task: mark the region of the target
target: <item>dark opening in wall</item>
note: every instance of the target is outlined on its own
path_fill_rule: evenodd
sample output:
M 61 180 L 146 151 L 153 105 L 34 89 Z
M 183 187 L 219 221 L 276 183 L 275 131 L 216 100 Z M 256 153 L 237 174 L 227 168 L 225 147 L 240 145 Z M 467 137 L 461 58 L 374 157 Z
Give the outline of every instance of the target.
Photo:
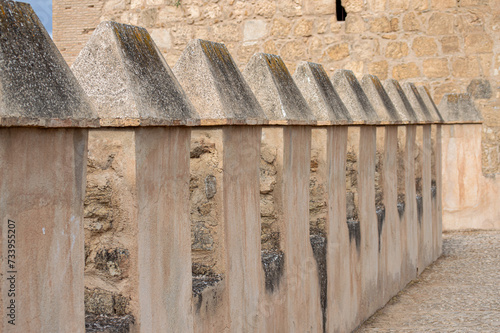
M 346 16 L 347 14 L 343 6 L 342 5 L 341 0 L 336 0 L 336 9 L 337 21 L 345 21 Z

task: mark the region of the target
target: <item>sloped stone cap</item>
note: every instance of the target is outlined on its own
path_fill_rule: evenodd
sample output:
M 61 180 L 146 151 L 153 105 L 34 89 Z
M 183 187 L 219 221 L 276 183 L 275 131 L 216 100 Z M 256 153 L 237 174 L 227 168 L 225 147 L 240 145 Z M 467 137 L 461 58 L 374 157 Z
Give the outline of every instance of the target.
M 417 87 L 412 83 L 407 82 L 403 85 L 403 89 L 411 105 L 417 116 L 418 121 L 421 123 L 428 123 L 439 122 L 439 118 L 435 117 L 431 112 L 420 94 Z
M 0 126 L 70 127 L 93 127 L 98 125 L 94 110 L 91 103 L 31 7 L 27 4 L 9 1 L 0 1 Z
M 371 75 L 365 75 L 362 79 L 361 84 L 364 91 L 382 123 L 404 123 L 391 99 L 385 90 L 383 86 L 378 77 Z
M 293 80 L 283 61 L 279 56 L 262 53 L 258 53 L 253 55 L 243 72 L 244 76 L 264 111 L 271 124 L 316 124 L 316 119 L 303 96 Z
M 335 71 L 332 78 L 332 82 L 341 99 L 348 110 L 351 117 L 356 124 L 379 124 L 381 121 L 362 88 L 359 82 L 352 71 L 340 69 Z
M 242 75 L 224 44 L 197 39 L 190 42 L 173 68 L 174 73 L 198 112 L 204 125 L 234 124 L 267 124 L 267 119 L 259 103 Z
M 294 73 L 293 78 L 296 84 L 318 121 L 318 125 L 325 124 L 348 124 L 353 122 L 346 107 L 335 89 L 322 65 L 316 63 L 306 62 L 301 62 Z
M 403 89 L 397 80 L 389 79 L 384 82 L 384 87 L 387 93 L 395 107 L 399 115 L 403 122 L 413 123 L 417 123 L 419 120 L 416 113 L 408 99 Z
M 199 117 L 147 31 L 143 28 L 111 22 L 102 22 L 96 29 L 88 42 L 75 60 L 72 69 L 84 89 L 96 106 L 102 126 L 144 126 L 167 125 L 191 125 L 199 123 Z
M 443 118 L 446 123 L 483 123 L 483 118 L 480 112 L 476 107 L 470 95 L 466 93 L 460 94 L 445 94 L 442 99 L 439 105 L 439 109 Z
M 437 119 L 437 122 L 443 122 L 443 119 L 438 108 L 434 102 L 427 87 L 423 86 L 418 86 L 417 89 L 424 103 L 427 107 L 431 114 L 432 119 Z

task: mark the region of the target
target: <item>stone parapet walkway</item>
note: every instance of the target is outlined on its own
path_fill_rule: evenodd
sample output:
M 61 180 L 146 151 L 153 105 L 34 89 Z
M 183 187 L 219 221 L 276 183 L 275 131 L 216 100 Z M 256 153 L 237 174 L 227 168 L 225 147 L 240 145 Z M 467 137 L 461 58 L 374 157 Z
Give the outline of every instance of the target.
M 452 232 L 443 234 L 443 255 L 432 265 L 425 270 L 417 279 L 413 281 L 384 307 L 365 322 L 356 332 L 484 332 L 500 332 L 500 231 L 468 231 L 464 232 Z

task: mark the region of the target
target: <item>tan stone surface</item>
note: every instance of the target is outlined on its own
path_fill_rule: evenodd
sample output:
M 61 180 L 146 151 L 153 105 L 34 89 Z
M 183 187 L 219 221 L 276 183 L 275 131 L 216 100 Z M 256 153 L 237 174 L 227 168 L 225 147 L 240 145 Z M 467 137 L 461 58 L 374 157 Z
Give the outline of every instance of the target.
M 112 19 L 124 23 L 146 25 L 171 67 L 177 60 L 191 38 L 204 38 L 226 43 L 241 70 L 254 52 L 266 52 L 283 56 L 285 62 L 293 73 L 298 61 L 310 61 L 322 63 L 330 76 L 338 68 L 352 69 L 357 75 L 372 74 L 383 75 L 385 68 L 376 68 L 372 63 L 387 61 L 387 72 L 389 77 L 419 82 L 429 87 L 437 103 L 445 92 L 464 92 L 471 81 L 481 76 L 490 82 L 492 87 L 499 85 L 498 56 L 499 7 L 497 1 L 464 0 L 457 3 L 452 0 L 344 0 L 342 3 L 348 14 L 345 22 L 337 22 L 333 0 L 242 1 L 226 0 L 209 3 L 199 0 L 163 1 L 131 1 L 106 0 L 99 2 L 92 0 L 54 0 L 54 39 L 68 61 L 72 62 L 99 21 Z M 500 160 L 495 157 L 499 141 L 484 140 L 482 153 L 493 156 L 484 165 L 483 172 L 494 173 L 500 171 Z M 386 58 L 387 41 L 408 44 L 409 52 L 396 52 L 396 58 Z M 442 59 L 449 55 L 449 71 L 428 68 L 424 72 L 424 61 L 427 65 L 436 59 Z M 484 113 L 498 103 L 498 97 L 492 96 L 489 103 L 481 103 L 480 108 Z M 488 118 L 486 125 L 496 133 L 498 127 Z M 414 64 L 419 70 L 414 67 L 403 69 L 400 64 Z M 424 44 L 417 47 L 418 41 Z
M 43 129 L 1 128 L 0 133 L 0 188 L 2 192 L 2 198 L 0 202 L 1 234 L 1 262 L 2 268 L 0 288 L 1 318 L 1 332 L 84 332 L 84 306 L 83 270 L 85 262 L 83 224 L 83 202 L 86 170 L 85 163 L 87 152 L 87 131 L 78 129 Z M 15 320 L 10 325 L 8 320 Z

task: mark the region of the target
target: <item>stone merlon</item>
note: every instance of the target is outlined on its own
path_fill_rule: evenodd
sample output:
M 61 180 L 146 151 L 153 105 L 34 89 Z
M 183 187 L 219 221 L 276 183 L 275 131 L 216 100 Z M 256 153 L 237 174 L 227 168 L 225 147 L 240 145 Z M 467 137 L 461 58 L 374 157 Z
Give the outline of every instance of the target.
M 243 74 L 252 89 L 270 121 L 274 123 L 305 124 L 315 123 L 316 119 L 304 98 L 292 78 L 281 57 L 274 55 L 262 53 L 256 53 L 250 60 L 244 70 Z
M 143 28 L 111 22 L 101 22 L 73 64 L 72 69 L 86 92 L 96 105 L 103 126 L 193 125 L 199 123 L 199 117 L 174 75 L 147 31 Z
M 483 118 L 479 110 L 475 107 L 474 103 L 469 94 L 463 93 L 461 94 L 445 94 L 441 101 L 439 105 L 439 109 L 445 122 L 456 122 L 461 123 L 465 122 L 474 123 L 483 123 Z
M 0 126 L 72 127 L 92 127 L 97 125 L 95 113 L 91 103 L 31 7 L 27 4 L 9 1 L 0 1 Z
M 317 119 L 319 124 L 323 122 L 337 124 L 350 124 L 352 120 L 346 107 L 335 89 L 322 65 L 316 63 L 306 62 L 301 62 L 294 73 L 293 78 L 312 111 Z
M 203 124 L 267 124 L 267 118 L 253 93 L 224 44 L 197 39 L 190 42 L 173 68 L 175 74 L 199 113 Z

